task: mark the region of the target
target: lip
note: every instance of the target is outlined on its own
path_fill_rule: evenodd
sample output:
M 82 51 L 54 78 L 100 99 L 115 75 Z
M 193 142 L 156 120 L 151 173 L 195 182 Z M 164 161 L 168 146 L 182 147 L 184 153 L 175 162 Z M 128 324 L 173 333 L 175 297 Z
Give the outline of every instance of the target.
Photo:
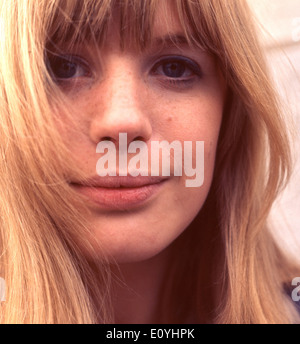
M 144 176 L 133 177 L 129 176 L 123 177 L 115 176 L 117 177 L 98 177 L 98 176 L 86 180 L 82 182 L 74 182 L 70 183 L 75 190 L 90 201 L 99 208 L 109 210 L 126 210 L 138 207 L 144 204 L 156 194 L 157 194 L 163 185 L 168 179 L 161 177 L 142 177 Z

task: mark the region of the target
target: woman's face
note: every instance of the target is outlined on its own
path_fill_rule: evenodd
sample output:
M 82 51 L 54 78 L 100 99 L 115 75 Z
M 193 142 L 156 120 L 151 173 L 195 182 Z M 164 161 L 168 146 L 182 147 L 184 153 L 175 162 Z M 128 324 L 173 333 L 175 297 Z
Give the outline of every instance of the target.
M 85 186 L 70 173 L 68 177 L 71 186 L 79 196 L 84 198 L 89 209 L 88 220 L 93 238 L 100 242 L 109 255 L 119 262 L 129 262 L 140 261 L 153 257 L 169 246 L 191 223 L 203 205 L 209 191 L 213 174 L 217 142 L 222 118 L 224 95 L 224 86 L 213 58 L 199 49 L 189 47 L 184 38 L 183 31 L 174 14 L 173 18 L 169 11 L 168 15 L 158 14 L 154 27 L 154 40 L 142 53 L 129 46 L 121 51 L 117 25 L 112 22 L 109 28 L 108 39 L 102 48 L 79 45 L 72 50 L 68 50 L 51 62 L 52 72 L 67 98 L 67 105 L 72 115 L 72 120 L 61 110 L 58 115 L 63 124 L 58 127 L 69 148 L 73 158 L 94 187 Z M 103 141 L 109 141 L 115 144 L 118 156 L 119 133 L 126 133 L 128 142 L 143 141 L 151 152 L 151 141 L 180 141 L 183 149 L 185 141 L 193 141 L 193 156 L 194 168 L 196 163 L 196 141 L 204 141 L 204 181 L 201 187 L 186 187 L 186 180 L 192 178 L 185 175 L 175 176 L 171 165 L 171 176 L 162 178 L 161 168 L 159 177 L 99 177 L 96 172 L 96 164 L 103 155 L 96 153 L 97 144 Z M 151 159 L 147 170 L 151 176 Z M 128 154 L 128 163 L 135 154 Z

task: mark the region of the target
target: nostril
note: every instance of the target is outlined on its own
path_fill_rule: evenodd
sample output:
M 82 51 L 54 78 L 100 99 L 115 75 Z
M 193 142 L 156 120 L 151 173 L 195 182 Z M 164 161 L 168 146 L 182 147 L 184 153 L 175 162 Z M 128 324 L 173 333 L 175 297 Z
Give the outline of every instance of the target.
M 102 137 L 100 141 L 105 141 L 116 142 L 117 140 L 111 137 L 107 136 L 103 137 Z M 131 141 L 144 141 L 144 138 L 142 136 L 138 136 L 136 137 Z
M 114 141 L 112 138 L 107 136 L 108 137 L 103 137 L 102 136 L 101 141 Z

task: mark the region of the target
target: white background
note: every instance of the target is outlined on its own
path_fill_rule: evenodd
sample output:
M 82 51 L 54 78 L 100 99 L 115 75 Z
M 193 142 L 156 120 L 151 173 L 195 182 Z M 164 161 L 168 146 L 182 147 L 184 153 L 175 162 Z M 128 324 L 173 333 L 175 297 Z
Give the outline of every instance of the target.
M 293 126 L 295 135 L 294 142 L 294 154 L 295 162 L 293 175 L 290 183 L 287 188 L 277 201 L 273 208 L 270 221 L 271 227 L 279 241 L 295 258 L 300 261 L 300 133 L 300 23 L 300 0 L 247 0 L 254 11 L 261 26 L 261 38 L 264 46 L 267 51 L 270 65 L 285 107 L 285 116 L 289 122 L 290 113 L 294 122 Z

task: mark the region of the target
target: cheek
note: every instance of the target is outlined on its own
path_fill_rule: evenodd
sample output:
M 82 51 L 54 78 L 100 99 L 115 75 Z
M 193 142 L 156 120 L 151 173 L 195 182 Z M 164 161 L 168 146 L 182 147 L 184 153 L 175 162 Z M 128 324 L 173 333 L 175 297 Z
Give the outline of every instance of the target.
M 215 81 L 191 94 L 192 95 L 181 94 L 168 98 L 161 95 L 157 98 L 151 99 L 151 106 L 148 107 L 153 109 L 151 114 L 153 121 L 154 132 L 158 132 L 163 130 L 163 139 L 186 141 L 205 141 L 205 143 L 210 145 L 217 141 L 220 129 L 222 118 L 224 102 L 225 90 Z M 153 104 L 163 104 L 159 105 L 153 107 Z
M 89 173 L 90 168 L 93 167 L 93 172 L 97 163 L 98 157 L 96 154 L 96 145 L 92 145 L 89 135 L 89 124 L 87 112 L 86 110 L 90 107 L 81 101 L 74 101 L 73 105 L 69 104 L 66 106 L 67 110 L 63 109 L 58 109 L 54 114 L 54 118 L 57 129 L 65 145 L 69 152 L 70 157 L 73 159 L 75 165 L 87 173 Z M 69 170 L 70 177 L 72 177 L 72 171 Z
M 169 140 L 180 140 L 183 146 L 185 141 L 193 141 L 192 157 L 194 174 L 192 177 L 184 176 L 181 180 L 181 188 L 178 194 L 178 198 L 180 198 L 183 211 L 186 215 L 195 216 L 203 205 L 210 189 L 213 177 L 214 171 L 216 153 L 223 112 L 223 97 L 221 91 L 216 88 L 215 92 L 204 93 L 199 97 L 183 101 L 177 104 L 171 110 L 174 115 L 167 118 L 165 123 L 168 123 L 168 133 L 173 137 Z M 195 142 L 201 142 L 198 148 Z M 203 141 L 203 152 L 200 147 Z M 191 187 L 187 188 L 187 182 Z M 203 183 L 199 181 L 203 179 Z M 201 187 L 198 187 L 200 182 Z
M 223 105 L 222 98 L 214 99 L 214 97 L 205 97 L 198 99 L 191 99 L 193 100 L 183 102 L 179 105 L 168 110 L 174 115 L 166 116 L 165 125 L 165 131 L 163 135 L 164 138 L 170 141 L 179 140 L 184 147 L 184 142 L 192 142 L 192 153 L 193 167 L 195 168 L 196 161 L 200 154 L 204 161 L 204 166 L 206 178 L 210 179 L 210 177 L 213 173 L 216 151 L 222 119 Z M 204 155 L 200 148 L 196 150 L 196 142 L 204 142 Z

